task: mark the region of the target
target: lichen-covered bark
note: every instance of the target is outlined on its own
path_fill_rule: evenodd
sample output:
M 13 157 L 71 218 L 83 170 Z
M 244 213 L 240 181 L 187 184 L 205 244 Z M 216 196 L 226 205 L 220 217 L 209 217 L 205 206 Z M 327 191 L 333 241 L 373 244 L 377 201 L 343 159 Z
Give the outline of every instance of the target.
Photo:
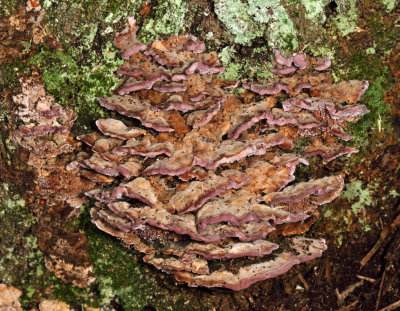
M 23 289 L 21 301 L 25 308 L 36 306 L 42 298 L 58 298 L 76 307 L 86 304 L 94 306 L 112 306 L 126 310 L 152 308 L 159 310 L 260 309 L 290 309 L 295 305 L 314 310 L 356 303 L 354 309 L 368 310 L 375 305 L 380 282 L 366 282 L 343 302 L 338 302 L 335 289 L 342 291 L 358 281 L 356 275 L 361 274 L 379 280 L 387 266 L 380 304 L 380 308 L 400 299 L 394 289 L 399 287 L 395 266 L 399 269 L 398 248 L 393 245 L 379 251 L 359 273 L 359 262 L 378 239 L 383 226 L 391 222 L 398 213 L 400 187 L 396 177 L 399 173 L 399 121 L 400 67 L 398 55 L 400 34 L 398 1 L 387 0 L 377 1 L 326 1 L 283 0 L 279 1 L 220 1 L 202 0 L 136 1 L 120 0 L 102 1 L 42 0 L 40 13 L 25 13 L 23 0 L 0 0 L 0 81 L 1 169 L 0 238 L 0 281 Z M 111 42 L 115 32 L 122 30 L 127 16 L 136 16 L 140 27 L 140 38 L 149 41 L 160 36 L 191 32 L 206 42 L 208 48 L 218 50 L 222 63 L 227 66 L 224 79 L 269 78 L 273 48 L 278 47 L 286 53 L 301 49 L 314 56 L 331 57 L 334 75 L 341 80 L 369 80 L 370 86 L 362 101 L 371 112 L 348 129 L 356 140 L 348 145 L 361 150 L 348 161 L 336 160 L 326 167 L 326 171 L 344 171 L 347 185 L 340 201 L 322 208 L 322 218 L 311 229 L 314 236 L 330 236 L 327 253 L 316 272 L 306 267 L 274 280 L 264 282 L 240 293 L 202 291 L 174 285 L 172 281 L 144 265 L 133 255 L 128 255 L 118 242 L 101 233 L 90 223 L 87 206 L 82 207 L 81 217 L 66 224 L 70 230 L 84 232 L 88 239 L 90 260 L 94 266 L 95 284 L 85 289 L 77 289 L 60 281 L 44 267 L 44 256 L 38 246 L 32 227 L 37 220 L 31 213 L 31 203 L 25 189 L 32 188 L 32 174 L 23 153 L 17 153 L 9 132 L 17 129 L 12 117 L 14 108 L 10 98 L 19 92 L 19 77 L 30 75 L 32 70 L 38 69 L 48 91 L 61 104 L 71 107 L 80 115 L 74 131 L 81 134 L 94 128 L 94 120 L 109 114 L 96 103 L 96 98 L 109 96 L 112 89 L 118 87 L 119 81 L 114 74 L 121 62 Z M 318 177 L 320 160 L 314 159 L 316 170 L 307 169 L 295 176 L 301 180 L 308 176 Z M 304 276 L 308 290 L 297 276 L 298 272 Z M 268 16 L 258 12 L 270 12 Z

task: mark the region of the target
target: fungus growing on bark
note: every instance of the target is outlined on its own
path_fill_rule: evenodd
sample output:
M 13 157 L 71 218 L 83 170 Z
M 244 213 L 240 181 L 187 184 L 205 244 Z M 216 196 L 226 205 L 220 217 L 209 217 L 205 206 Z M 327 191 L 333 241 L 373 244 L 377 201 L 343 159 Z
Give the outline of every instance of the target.
M 335 143 L 336 138 L 347 140 L 351 138 L 344 130 L 346 121 L 355 121 L 369 110 L 356 103 L 368 86 L 367 81 L 353 81 L 334 83 L 329 72 L 330 60 L 314 58 L 304 54 L 295 54 L 285 59 L 278 50 L 274 51 L 277 68 L 270 70 L 278 75 L 272 80 L 252 83 L 242 82 L 244 89 L 257 94 L 252 102 L 232 95 L 226 89 L 238 87 L 237 81 L 223 81 L 215 75 L 223 71 L 215 52 L 204 53 L 205 45 L 192 35 L 182 35 L 154 41 L 148 46 L 136 41 L 136 23 L 130 18 L 128 27 L 116 35 L 115 42 L 126 61 L 117 72 L 125 79 L 115 96 L 99 99 L 100 105 L 116 113 L 113 118 L 97 120 L 96 124 L 103 135 L 94 133 L 78 137 L 92 149 L 92 154 L 83 154 L 72 165 L 115 178 L 97 181 L 99 188 L 85 193 L 97 202 L 91 210 L 92 220 L 98 228 L 118 238 L 127 246 L 145 254 L 143 260 L 166 272 L 173 274 L 178 281 L 187 283 L 191 286 L 224 287 L 236 290 L 246 288 L 255 282 L 280 275 L 296 264 L 319 257 L 326 248 L 325 240 L 306 238 L 302 235 L 318 216 L 317 206 L 331 201 L 337 197 L 344 185 L 342 177 L 337 175 L 292 184 L 296 167 L 301 163 L 308 165 L 306 157 L 320 155 L 325 162 L 341 155 L 350 155 L 358 150 Z M 302 155 L 293 151 L 292 141 L 300 136 L 315 136 Z
M 94 281 L 93 267 L 89 260 L 86 237 L 80 232 L 73 232 L 65 227 L 69 219 L 79 216 L 80 208 L 84 201 L 81 195 L 82 191 L 90 191 L 96 184 L 76 175 L 77 168 L 83 157 L 79 154 L 75 165 L 69 165 L 70 171 L 66 170 L 66 166 L 71 160 L 72 152 L 78 148 L 70 133 L 77 115 L 69 108 L 65 108 L 55 103 L 52 97 L 45 92 L 45 88 L 37 73 L 33 73 L 30 77 L 21 78 L 22 92 L 12 97 L 16 107 L 16 117 L 21 125 L 12 133 L 16 144 L 29 152 L 18 152 L 22 159 L 21 163 L 33 166 L 32 172 L 33 176 L 26 180 L 28 186 L 32 180 L 32 189 L 28 188 L 26 192 L 29 197 L 31 209 L 37 217 L 38 222 L 35 226 L 34 231 L 38 238 L 39 247 L 45 254 L 45 266 L 58 277 L 79 287 L 85 287 Z

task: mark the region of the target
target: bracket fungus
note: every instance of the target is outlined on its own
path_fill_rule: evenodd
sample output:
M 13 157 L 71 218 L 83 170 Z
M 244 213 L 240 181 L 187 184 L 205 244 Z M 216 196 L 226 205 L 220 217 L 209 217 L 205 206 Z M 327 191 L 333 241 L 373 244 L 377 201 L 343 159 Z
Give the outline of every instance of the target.
M 21 165 L 29 164 L 33 167 L 32 171 L 33 177 L 26 178 L 27 190 L 25 194 L 29 199 L 31 209 L 38 219 L 34 229 L 40 249 L 45 253 L 45 266 L 58 277 L 79 287 L 85 287 L 94 282 L 93 267 L 89 260 L 87 240 L 83 233 L 67 229 L 68 220 L 79 215 L 81 205 L 83 204 L 82 191 L 88 191 L 94 188 L 97 184 L 66 170 L 66 165 L 70 162 L 74 152 L 78 147 L 70 132 L 77 115 L 69 108 L 65 108 L 55 103 L 53 97 L 46 94 L 44 85 L 38 73 L 34 72 L 31 76 L 21 78 L 22 92 L 12 97 L 16 106 L 15 116 L 18 120 L 19 125 L 18 129 L 12 132 L 16 145 L 29 152 L 18 152 Z
M 330 60 L 310 57 L 304 54 L 294 54 L 286 59 L 275 49 L 275 78 L 270 81 L 253 82 L 239 81 L 224 81 L 216 76 L 225 70 L 219 63 L 216 52 L 205 53 L 205 44 L 192 35 L 182 35 L 154 41 L 148 46 L 136 41 L 136 22 L 130 17 L 128 27 L 116 35 L 115 44 L 121 51 L 125 62 L 117 72 L 125 80 L 115 95 L 99 99 L 100 105 L 114 112 L 114 118 L 101 119 L 96 122 L 99 132 L 79 136 L 92 150 L 81 154 L 69 166 L 82 168 L 93 173 L 83 176 L 100 185 L 85 194 L 97 202 L 91 210 L 92 220 L 99 229 L 121 240 L 126 246 L 144 254 L 144 261 L 192 286 L 223 287 L 235 290 L 243 289 L 258 281 L 277 276 L 289 270 L 293 265 L 319 257 L 326 248 L 325 240 L 307 238 L 302 235 L 318 217 L 318 205 L 325 204 L 335 199 L 343 188 L 344 182 L 340 174 L 293 184 L 296 165 L 308 165 L 307 157 L 319 155 L 327 162 L 341 155 L 350 155 L 358 150 L 341 145 L 337 140 L 348 140 L 352 137 L 344 131 L 347 122 L 356 120 L 369 111 L 365 107 L 356 103 L 368 87 L 368 81 L 348 81 L 334 83 L 329 70 Z M 292 141 L 305 136 L 313 137 L 302 155 L 293 151 Z M 248 90 L 249 96 L 236 97 L 228 90 L 240 86 Z

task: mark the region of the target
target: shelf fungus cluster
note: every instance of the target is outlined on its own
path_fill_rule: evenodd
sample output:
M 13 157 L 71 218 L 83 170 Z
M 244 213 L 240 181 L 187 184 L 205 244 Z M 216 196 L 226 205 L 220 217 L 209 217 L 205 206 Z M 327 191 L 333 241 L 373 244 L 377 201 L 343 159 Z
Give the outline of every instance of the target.
M 74 152 L 78 147 L 70 132 L 77 116 L 71 109 L 63 107 L 55 103 L 53 97 L 46 94 L 44 85 L 36 71 L 31 76 L 21 78 L 22 92 L 12 97 L 16 108 L 15 113 L 16 122 L 20 124 L 17 130 L 12 132 L 16 145 L 22 147 L 15 154 L 16 167 L 23 167 L 27 164 L 33 167 L 30 174 L 23 178 L 25 191 L 24 195 L 30 203 L 31 210 L 37 217 L 38 221 L 35 225 L 34 232 L 38 239 L 38 245 L 45 254 L 45 264 L 48 269 L 54 272 L 56 276 L 79 287 L 86 287 L 95 280 L 92 272 L 93 267 L 89 260 L 89 256 L 86 237 L 80 232 L 67 229 L 67 222 L 78 215 L 83 202 L 82 191 L 88 191 L 94 188 L 96 184 L 71 172 L 66 171 L 66 166 L 73 158 Z M 14 168 L 13 173 L 17 174 L 18 170 Z
M 154 41 L 148 46 L 136 41 L 136 24 L 131 19 L 129 27 L 116 35 L 115 44 L 122 52 L 122 58 L 126 60 L 118 72 L 125 80 L 114 96 L 99 99 L 100 105 L 112 111 L 114 118 L 96 120 L 98 131 L 77 137 L 90 147 L 90 151 L 80 153 L 67 167 L 72 170 L 79 166 L 87 171 L 86 177 L 99 184 L 98 188 L 85 193 L 97 204 L 91 211 L 92 220 L 100 230 L 118 238 L 128 247 L 144 253 L 143 260 L 163 271 L 172 274 L 178 282 L 185 282 L 192 286 L 223 287 L 238 290 L 245 288 L 258 281 L 277 276 L 289 270 L 293 265 L 319 257 L 326 248 L 325 240 L 307 238 L 302 235 L 318 217 L 318 205 L 330 202 L 337 197 L 344 185 L 343 177 L 336 175 L 294 183 L 296 165 L 308 165 L 307 157 L 319 155 L 325 163 L 343 154 L 348 156 L 358 150 L 341 145 L 339 141 L 352 139 L 344 130 L 347 121 L 355 121 L 369 111 L 356 103 L 368 87 L 367 81 L 350 81 L 333 83 L 329 70 L 330 60 L 314 58 L 301 53 L 285 58 L 275 50 L 275 79 L 268 82 L 223 81 L 216 76 L 225 70 L 219 64 L 216 52 L 205 53 L 205 44 L 192 35 L 182 35 Z M 228 90 L 241 86 L 248 90 L 237 97 Z M 307 147 L 293 148 L 292 142 L 301 139 L 308 142 Z

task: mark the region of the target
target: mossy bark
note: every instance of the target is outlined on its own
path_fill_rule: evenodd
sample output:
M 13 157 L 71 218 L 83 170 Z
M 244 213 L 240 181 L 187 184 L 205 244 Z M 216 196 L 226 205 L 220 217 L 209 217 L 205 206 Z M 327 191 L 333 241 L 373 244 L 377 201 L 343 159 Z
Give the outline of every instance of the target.
M 378 238 L 382 224 L 389 222 L 398 212 L 400 186 L 394 177 L 399 174 L 400 149 L 397 144 L 399 139 L 393 127 L 400 108 L 395 95 L 399 93 L 400 64 L 393 52 L 400 43 L 399 4 L 394 1 L 324 1 L 283 0 L 279 1 L 199 0 L 138 1 L 120 0 L 41 0 L 43 18 L 39 21 L 47 31 L 46 38 L 38 43 L 24 39 L 16 44 L 20 53 L 17 58 L 7 54 L 0 64 L 0 106 L 5 108 L 0 116 L 1 136 L 0 146 L 2 163 L 0 191 L 0 281 L 24 289 L 22 301 L 25 307 L 34 307 L 42 298 L 56 298 L 67 302 L 78 309 L 85 305 L 114 308 L 120 310 L 228 310 L 289 309 L 296 304 L 315 311 L 338 304 L 333 290 L 338 287 L 342 290 L 356 281 L 359 261 Z M 87 207 L 83 207 L 81 217 L 70 225 L 88 236 L 90 257 L 97 282 L 87 289 L 77 289 L 59 280 L 44 268 L 44 259 L 31 228 L 37 220 L 31 214 L 29 202 L 22 200 L 25 184 L 24 178 L 32 178 L 28 167 L 16 159 L 10 134 L 15 128 L 11 96 L 19 91 L 19 77 L 30 74 L 31 70 L 39 70 L 47 90 L 60 103 L 71 107 L 80 115 L 73 131 L 81 133 L 93 130 L 95 120 L 108 114 L 97 103 L 96 97 L 109 96 L 120 82 L 114 73 L 121 63 L 118 53 L 112 44 L 114 33 L 123 29 L 127 16 L 135 16 L 140 27 L 139 38 L 147 42 L 155 38 L 191 32 L 206 42 L 208 48 L 218 51 L 227 70 L 225 78 L 265 79 L 269 77 L 273 48 L 278 47 L 284 52 L 302 49 L 315 56 L 331 57 L 333 61 L 332 71 L 338 80 L 361 79 L 369 80 L 371 85 L 361 102 L 372 111 L 348 130 L 355 138 L 350 144 L 362 151 L 349 161 L 340 159 L 327 166 L 320 162 L 316 165 L 319 171 L 343 172 L 348 183 L 345 193 L 339 200 L 323 208 L 321 218 L 308 234 L 327 237 L 329 248 L 315 277 L 312 268 L 316 263 L 299 267 L 311 289 L 307 292 L 293 271 L 278 279 L 262 282 L 240 293 L 221 290 L 195 289 L 173 283 L 172 279 L 142 263 L 139 255 L 120 246 L 119 242 L 98 231 L 91 223 Z M 17 13 L 22 1 L 0 0 L 2 36 L 8 36 L 9 18 Z M 365 311 L 374 297 L 365 294 L 358 306 Z M 318 175 L 318 170 L 298 172 L 300 178 L 306 175 L 311 178 Z M 378 278 L 381 272 L 368 271 L 370 277 Z M 393 302 L 385 295 L 382 301 Z M 372 285 L 366 291 L 378 290 Z

